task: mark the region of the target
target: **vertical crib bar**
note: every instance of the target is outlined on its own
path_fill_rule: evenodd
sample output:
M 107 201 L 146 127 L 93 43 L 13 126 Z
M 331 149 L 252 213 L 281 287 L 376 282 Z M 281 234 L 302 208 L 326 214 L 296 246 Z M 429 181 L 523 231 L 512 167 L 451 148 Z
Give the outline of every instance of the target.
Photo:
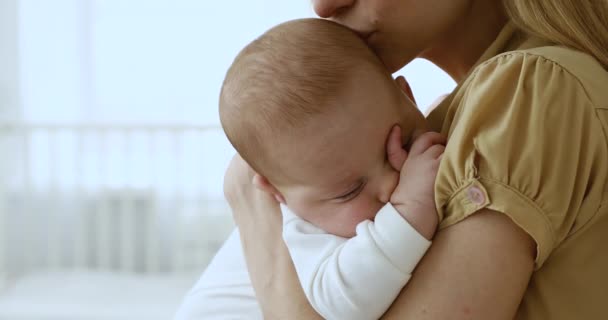
M 213 204 L 205 195 L 202 189 L 199 195 L 200 202 L 200 207 L 199 211 L 201 215 L 200 219 L 201 223 L 200 230 L 204 230 L 202 237 L 196 237 L 203 250 L 198 250 L 197 262 L 207 263 L 213 255 L 213 243 L 218 240 L 216 235 L 221 231 L 215 226 L 221 226 L 220 223 L 212 222 L 214 218 L 211 215 L 214 210 Z M 209 159 L 206 159 L 205 154 L 205 145 L 201 143 L 202 154 L 201 161 L 203 166 L 209 166 Z M 202 130 L 198 130 L 198 136 L 201 141 L 205 141 L 205 138 L 209 135 L 209 131 Z
M 159 238 L 158 228 L 159 226 L 158 219 L 159 219 L 156 205 L 157 201 L 154 201 L 153 205 L 150 209 L 149 217 L 146 221 L 146 239 L 145 243 L 146 261 L 146 270 L 151 273 L 160 271 L 160 261 Z M 151 129 L 145 131 L 147 136 L 146 154 L 148 154 L 151 162 L 149 169 L 151 169 L 148 175 L 153 190 L 157 192 L 161 183 L 158 171 L 158 159 L 160 154 L 158 147 L 160 142 L 158 138 L 159 130 L 155 130 L 150 128 Z
M 49 206 L 45 210 L 47 223 L 46 256 L 46 263 L 48 268 L 52 269 L 56 269 L 60 266 L 61 256 L 61 247 L 60 243 L 61 239 L 61 233 L 59 231 L 60 225 L 58 219 L 57 210 L 59 205 L 57 201 L 58 197 L 57 167 L 58 156 L 57 155 L 59 131 L 52 128 L 46 128 L 41 130 L 46 136 L 48 140 L 49 168 Z
M 7 214 L 5 206 L 6 199 L 8 195 L 8 188 L 5 184 L 7 177 L 7 168 L 1 164 L 6 162 L 0 162 L 0 287 L 4 287 L 4 281 L 7 276 L 9 265 L 8 267 L 7 250 L 8 243 L 7 234 Z M 0 126 L 0 154 L 9 154 L 8 150 L 8 145 L 13 132 L 8 128 Z
M 126 128 L 121 134 L 123 137 L 123 147 L 124 155 L 123 170 L 125 177 L 125 196 L 120 200 L 121 212 L 121 224 L 122 228 L 121 233 L 121 266 L 123 271 L 132 272 L 135 270 L 135 237 L 137 236 L 135 228 L 135 215 L 133 202 L 135 196 L 134 191 L 131 185 L 132 181 L 130 171 L 131 158 L 130 137 L 130 131 Z
M 104 128 L 99 128 L 98 133 L 99 147 L 99 173 L 101 186 L 100 191 L 101 198 L 94 202 L 94 203 L 99 205 L 96 209 L 96 214 L 97 228 L 96 232 L 97 238 L 97 259 L 98 267 L 102 270 L 111 270 L 111 252 L 112 248 L 110 242 L 112 238 L 111 233 L 109 212 L 110 214 L 109 203 L 112 199 L 108 195 L 106 185 L 111 182 L 108 181 L 109 171 L 108 149 L 107 144 L 108 134 Z
M 32 176 L 30 165 L 30 143 L 29 139 L 32 132 L 24 127 L 20 127 L 18 132 L 22 141 L 23 173 L 23 189 L 26 197 L 33 197 Z M 34 249 L 31 231 L 30 232 L 26 232 L 21 235 L 22 244 L 19 250 L 21 254 L 21 264 L 16 264 L 21 267 L 19 271 L 25 273 L 31 270 L 34 259 L 34 254 L 33 256 Z M 31 202 L 27 199 L 23 203 L 23 214 L 21 218 L 24 222 L 37 220 L 32 215 Z
M 182 153 L 180 132 L 174 128 L 171 132 L 171 137 L 174 143 L 173 144 L 174 155 L 173 160 L 175 161 L 174 168 L 175 177 L 174 190 L 174 199 L 175 211 L 172 217 L 175 221 L 174 238 L 174 253 L 172 271 L 175 272 L 179 272 L 184 267 L 183 236 L 183 201 L 185 200 L 181 178 L 182 170 Z
M 85 210 L 81 210 L 82 206 L 78 206 L 79 209 L 72 218 L 74 219 L 75 223 L 73 250 L 73 268 L 83 268 L 87 267 L 87 253 L 88 243 L 86 235 L 88 234 L 88 227 L 87 223 L 90 213 Z M 88 132 L 85 128 L 79 129 L 75 128 L 71 130 L 74 136 L 76 145 L 75 160 L 75 197 L 80 203 L 87 198 L 86 188 L 84 186 L 85 169 L 84 168 L 86 159 L 84 155 L 84 144 L 85 138 Z
M 135 225 L 134 221 L 135 215 L 133 203 L 134 195 L 133 189 L 128 186 L 125 190 L 125 196 L 121 203 L 121 214 L 120 216 L 122 220 L 121 227 L 122 225 L 121 238 L 121 266 L 123 271 L 127 272 L 131 272 L 135 271 L 135 239 L 136 235 L 135 230 Z

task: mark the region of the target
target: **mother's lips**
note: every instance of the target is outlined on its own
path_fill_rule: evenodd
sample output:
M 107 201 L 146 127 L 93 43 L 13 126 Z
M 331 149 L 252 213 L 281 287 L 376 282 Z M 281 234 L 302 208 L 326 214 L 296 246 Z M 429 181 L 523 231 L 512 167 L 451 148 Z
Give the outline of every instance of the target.
M 359 31 L 355 30 L 355 31 L 362 39 L 366 39 L 374 32 L 370 31 Z
M 368 42 L 371 37 L 375 34 L 375 31 L 355 31 L 359 36 L 362 39 L 366 42 Z

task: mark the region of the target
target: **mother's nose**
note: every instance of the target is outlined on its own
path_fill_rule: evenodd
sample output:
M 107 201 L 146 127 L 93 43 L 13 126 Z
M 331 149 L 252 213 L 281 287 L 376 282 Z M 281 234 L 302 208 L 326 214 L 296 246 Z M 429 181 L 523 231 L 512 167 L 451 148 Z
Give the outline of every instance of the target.
M 314 10 L 318 16 L 322 18 L 326 18 L 333 17 L 338 12 L 352 5 L 355 0 L 312 0 Z

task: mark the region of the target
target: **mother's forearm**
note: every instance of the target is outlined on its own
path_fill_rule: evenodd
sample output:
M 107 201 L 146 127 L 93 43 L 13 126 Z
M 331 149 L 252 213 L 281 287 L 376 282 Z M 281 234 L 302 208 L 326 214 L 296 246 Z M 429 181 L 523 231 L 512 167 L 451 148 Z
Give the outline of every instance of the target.
M 246 261 L 252 284 L 265 319 L 321 319 L 308 302 L 298 280 L 294 265 L 282 237 L 282 224 L 280 208 L 277 203 L 265 202 L 259 202 L 247 208 L 235 209 L 242 212 L 234 212 L 234 215 L 242 218 L 239 224 L 241 239 Z M 277 217 L 270 220 L 269 217 Z

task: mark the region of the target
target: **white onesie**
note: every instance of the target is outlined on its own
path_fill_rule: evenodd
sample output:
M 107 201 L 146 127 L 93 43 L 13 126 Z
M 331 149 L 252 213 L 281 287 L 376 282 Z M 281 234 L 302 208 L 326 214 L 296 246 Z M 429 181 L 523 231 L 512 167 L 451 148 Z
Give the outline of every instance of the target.
M 409 280 L 415 267 L 425 253 L 431 243 L 416 231 L 396 210 L 390 203 L 380 210 L 373 221 L 367 220 L 358 224 L 356 228 L 356 236 L 349 239 L 329 234 L 295 215 L 285 206 L 281 207 L 283 214 L 283 235 L 296 269 L 300 282 L 307 297 L 314 309 L 323 317 L 330 320 L 337 319 L 367 320 L 380 318 L 391 305 L 401 290 Z

